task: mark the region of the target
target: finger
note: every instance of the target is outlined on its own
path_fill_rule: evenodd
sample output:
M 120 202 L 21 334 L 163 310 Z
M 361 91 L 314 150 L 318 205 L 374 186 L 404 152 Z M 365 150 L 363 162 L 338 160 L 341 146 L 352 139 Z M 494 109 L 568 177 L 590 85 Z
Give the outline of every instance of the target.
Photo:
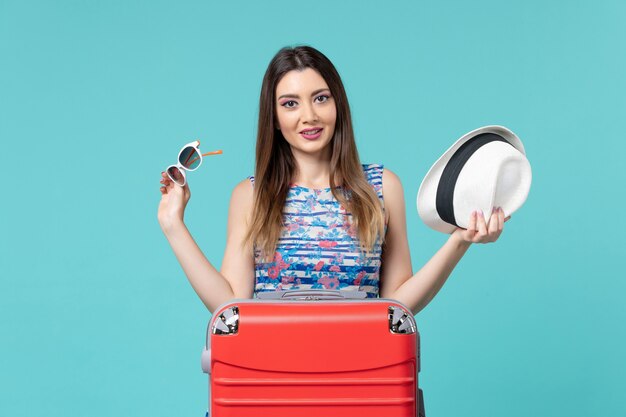
M 470 232 L 470 236 L 472 236 L 473 237 L 476 231 L 477 224 L 476 226 L 477 220 L 477 212 L 475 211 L 473 211 L 470 217 L 470 219 L 467 231 Z
M 497 233 L 498 229 L 498 212 L 496 208 L 494 207 L 490 216 L 488 224 L 488 235 L 493 236 Z
M 160 192 L 163 194 L 167 194 L 167 189 L 164 187 L 160 187 Z
M 482 241 L 487 234 L 487 228 L 484 216 L 484 213 L 480 209 L 477 214 L 477 223 L 478 233 L 475 238 L 476 243 L 477 242 Z
M 497 240 L 501 234 L 503 229 L 503 217 L 504 219 L 503 212 L 501 208 L 502 207 L 497 207 L 494 214 L 495 219 L 494 221 L 497 226 L 497 228 L 495 232 L 491 235 L 491 241 L 493 242 L 497 241 Z
M 172 182 L 172 181 L 168 174 L 164 172 L 162 174 L 161 183 L 167 186 Z

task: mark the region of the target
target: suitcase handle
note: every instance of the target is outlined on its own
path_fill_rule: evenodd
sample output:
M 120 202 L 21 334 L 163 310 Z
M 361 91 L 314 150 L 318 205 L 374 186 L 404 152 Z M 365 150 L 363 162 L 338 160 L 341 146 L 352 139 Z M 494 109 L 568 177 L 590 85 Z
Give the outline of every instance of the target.
M 280 299 L 291 300 L 295 299 L 300 300 L 314 301 L 319 300 L 330 300 L 363 299 L 367 297 L 367 293 L 363 291 L 352 291 L 330 290 L 287 290 L 285 291 L 270 291 L 257 293 L 257 298 L 260 299 L 275 300 Z

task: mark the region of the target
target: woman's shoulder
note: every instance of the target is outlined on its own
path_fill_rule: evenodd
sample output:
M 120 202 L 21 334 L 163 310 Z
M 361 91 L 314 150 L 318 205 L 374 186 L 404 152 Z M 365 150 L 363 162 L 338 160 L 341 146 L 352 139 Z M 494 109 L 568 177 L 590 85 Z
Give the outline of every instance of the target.
M 404 192 L 400 178 L 393 172 L 389 169 L 385 168 L 382 174 L 382 182 L 384 186 L 384 204 L 387 212 L 392 211 L 396 211 L 398 207 L 404 208 Z
M 385 198 L 397 198 L 403 195 L 403 189 L 401 181 L 399 177 L 392 171 L 385 167 L 382 171 L 381 178 L 385 191 Z
M 232 192 L 231 198 L 234 203 L 238 204 L 242 204 L 251 203 L 253 199 L 253 181 L 254 177 L 248 177 L 238 183 L 234 188 Z
M 386 187 L 388 186 L 395 187 L 393 188 L 401 187 L 401 183 L 400 179 L 394 172 L 387 168 L 383 168 L 381 176 L 382 176 L 382 180 Z
M 394 199 L 403 194 L 402 185 L 399 177 L 394 172 L 387 168 L 382 164 L 362 164 L 367 179 L 374 187 L 378 191 L 380 196 L 387 200 L 389 197 Z M 383 191 L 383 186 L 384 188 L 384 194 Z

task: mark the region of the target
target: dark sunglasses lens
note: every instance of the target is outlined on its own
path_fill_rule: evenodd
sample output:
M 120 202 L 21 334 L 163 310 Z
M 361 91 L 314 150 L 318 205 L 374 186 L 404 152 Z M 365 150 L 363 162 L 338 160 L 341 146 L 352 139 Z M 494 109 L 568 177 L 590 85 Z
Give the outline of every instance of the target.
M 199 151 L 198 153 L 197 148 L 189 146 L 184 149 L 180 154 L 179 163 L 186 168 L 191 170 L 196 169 L 199 165 L 201 161 Z
M 167 171 L 169 177 L 177 184 L 182 186 L 184 183 L 184 178 L 182 173 L 179 168 L 175 167 L 169 167 Z

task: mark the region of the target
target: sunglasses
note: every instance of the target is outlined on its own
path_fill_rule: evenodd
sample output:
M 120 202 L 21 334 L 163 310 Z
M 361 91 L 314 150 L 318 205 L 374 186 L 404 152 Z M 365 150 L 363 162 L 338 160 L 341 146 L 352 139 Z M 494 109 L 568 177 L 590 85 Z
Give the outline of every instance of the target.
M 222 154 L 222 150 L 215 151 L 201 154 L 199 149 L 200 141 L 198 140 L 185 145 L 180 151 L 178 157 L 178 163 L 174 165 L 169 166 L 166 171 L 169 178 L 178 185 L 183 186 L 186 184 L 186 176 L 185 171 L 194 171 L 201 165 L 203 156 Z

